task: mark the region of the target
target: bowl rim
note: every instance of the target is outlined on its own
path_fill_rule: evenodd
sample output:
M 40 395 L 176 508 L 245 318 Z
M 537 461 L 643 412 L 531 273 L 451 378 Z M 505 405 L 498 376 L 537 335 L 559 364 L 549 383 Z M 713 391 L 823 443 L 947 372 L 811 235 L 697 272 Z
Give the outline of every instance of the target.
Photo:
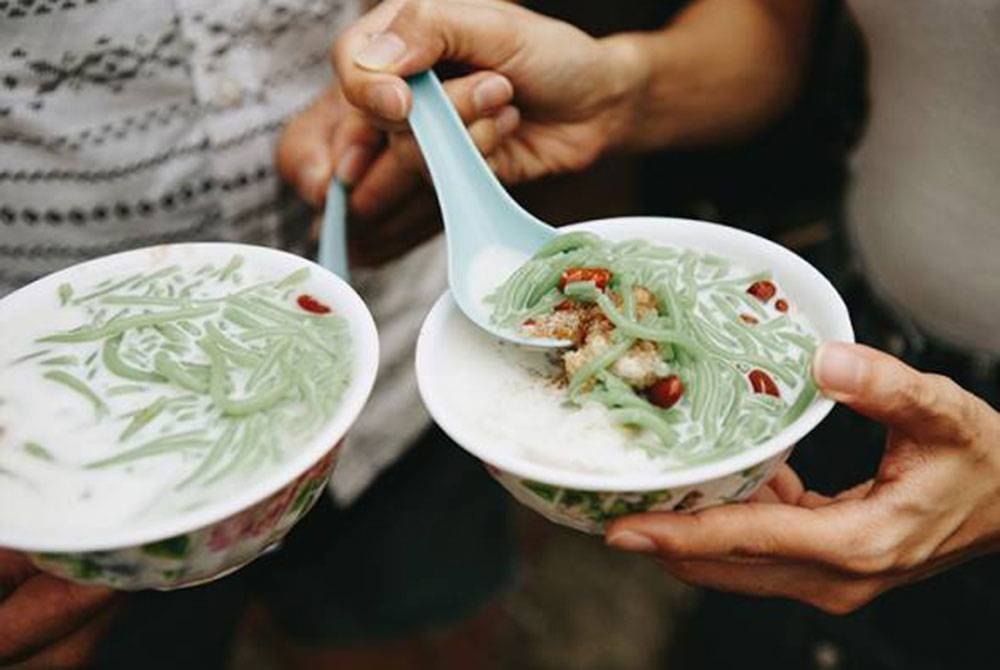
M 652 473 L 591 473 L 568 470 L 535 462 L 501 450 L 491 451 L 483 439 L 460 427 L 452 418 L 432 379 L 432 337 L 454 313 L 465 319 L 447 290 L 435 303 L 422 325 L 416 348 L 416 368 L 418 387 L 426 408 L 442 430 L 461 447 L 488 465 L 518 477 L 549 485 L 586 491 L 609 492 L 646 492 L 698 484 L 725 477 L 760 464 L 792 447 L 826 417 L 836 404 L 832 400 L 820 394 L 799 418 L 773 437 L 736 454 L 703 464 Z M 653 221 L 706 229 L 714 234 L 729 235 L 762 247 L 809 275 L 830 298 L 830 308 L 835 315 L 838 340 L 854 342 L 854 334 L 848 311 L 843 299 L 825 276 L 811 264 L 793 251 L 756 234 L 721 224 L 685 218 L 649 216 L 629 216 L 597 219 L 560 227 L 560 233 L 576 230 L 586 230 L 610 224 L 643 224 Z
M 365 406 L 373 388 L 379 364 L 379 342 L 376 326 L 370 310 L 358 294 L 347 282 L 311 260 L 286 251 L 264 246 L 222 241 L 203 242 L 183 242 L 149 246 L 103 256 L 73 265 L 45 276 L 0 298 L 0 309 L 12 302 L 24 300 L 78 272 L 81 267 L 113 263 L 126 257 L 168 248 L 175 253 L 177 248 L 212 247 L 212 253 L 232 253 L 261 254 L 291 259 L 300 267 L 308 267 L 332 295 L 330 299 L 340 315 L 347 319 L 353 337 L 352 346 L 353 363 L 352 376 L 335 413 L 326 426 L 286 461 L 234 493 L 196 510 L 172 515 L 145 525 L 131 525 L 122 530 L 111 529 L 94 533 L 95 537 L 61 539 L 57 537 L 33 537 L 24 533 L 9 533 L 0 526 L 0 546 L 26 552 L 55 553 L 124 550 L 205 529 L 256 505 L 290 485 L 339 444 Z

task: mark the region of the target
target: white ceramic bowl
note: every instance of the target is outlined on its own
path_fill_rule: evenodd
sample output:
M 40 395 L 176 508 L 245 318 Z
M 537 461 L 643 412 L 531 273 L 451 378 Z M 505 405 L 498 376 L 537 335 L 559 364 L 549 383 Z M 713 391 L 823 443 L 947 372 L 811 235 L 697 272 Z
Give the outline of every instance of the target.
M 455 385 L 446 383 L 447 375 L 462 365 L 452 357 L 443 334 L 456 319 L 465 319 L 447 292 L 437 302 L 424 322 L 416 350 L 416 368 L 420 392 L 431 415 L 450 437 L 485 464 L 490 472 L 515 498 L 556 522 L 589 532 L 601 532 L 606 521 L 622 515 L 652 510 L 693 510 L 747 499 L 789 455 L 794 445 L 828 414 L 835 403 L 819 395 L 800 417 L 776 436 L 725 458 L 695 466 L 661 472 L 609 474 L 572 471 L 529 460 L 497 445 L 496 440 L 459 415 L 453 397 Z M 645 239 L 655 243 L 711 252 L 750 268 L 770 269 L 783 294 L 805 316 L 821 340 L 853 341 L 854 336 L 847 309 L 837 292 L 822 274 L 798 255 L 766 239 L 735 228 L 699 221 L 657 217 L 625 217 L 586 222 L 562 228 L 560 232 L 587 230 L 612 240 Z M 471 336 L 490 338 L 484 331 L 473 331 Z M 469 379 L 468 393 L 476 392 L 474 379 Z
M 350 380 L 333 415 L 316 435 L 286 460 L 239 488 L 234 494 L 201 507 L 135 528 L 84 536 L 68 527 L 61 533 L 36 533 L 0 528 L 0 546 L 27 552 L 38 567 L 51 573 L 75 581 L 132 590 L 148 588 L 169 589 L 210 581 L 241 567 L 275 544 L 316 502 L 332 472 L 342 440 L 364 406 L 373 387 L 378 364 L 378 340 L 374 321 L 363 301 L 349 285 L 329 271 L 298 256 L 269 248 L 229 243 L 184 243 L 134 250 L 89 261 L 42 278 L 0 300 L 0 327 L 13 327 L 4 317 L 19 305 L 46 305 L 63 282 L 129 271 L 131 265 L 154 269 L 194 255 L 223 264 L 237 252 L 252 265 L 264 265 L 279 278 L 307 264 L 311 269 L 310 286 L 349 323 L 353 355 Z

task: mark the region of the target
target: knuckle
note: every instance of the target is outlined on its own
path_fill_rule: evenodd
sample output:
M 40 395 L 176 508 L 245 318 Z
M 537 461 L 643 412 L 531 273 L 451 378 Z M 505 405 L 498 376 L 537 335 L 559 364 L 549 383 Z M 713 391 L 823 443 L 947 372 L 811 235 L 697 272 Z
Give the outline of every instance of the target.
M 578 172 L 587 168 L 590 164 L 594 157 L 592 153 L 584 148 L 584 151 L 575 152 L 570 154 L 567 161 L 567 168 L 573 172 Z
M 937 390 L 933 379 L 934 375 L 924 374 L 912 374 L 899 390 L 899 399 L 905 406 L 919 409 L 932 408 L 937 405 Z
M 684 542 L 670 534 L 661 533 L 655 536 L 656 553 L 661 557 L 667 560 L 676 562 L 673 564 L 680 565 L 677 562 L 687 557 L 687 548 Z
M 351 208 L 353 216 L 360 220 L 364 220 L 371 219 L 378 208 L 381 199 L 378 194 L 370 189 L 363 189 L 359 188 L 354 191 L 351 198 Z
M 930 375 L 936 388 L 935 397 L 939 404 L 935 407 L 936 415 L 942 426 L 950 435 L 953 441 L 962 445 L 970 445 L 976 442 L 979 436 L 980 416 L 980 406 L 977 399 L 950 378 L 938 375 Z
M 445 80 L 442 84 L 448 97 L 458 113 L 460 118 L 467 124 L 475 118 L 475 107 L 472 94 L 476 84 L 463 77 L 461 78 Z
M 496 147 L 499 142 L 499 135 L 497 131 L 496 124 L 492 119 L 484 119 L 475 123 L 470 126 L 470 133 L 477 148 L 483 153 L 488 154 Z
M 920 385 L 924 388 L 921 399 L 927 407 L 950 408 L 955 404 L 963 392 L 960 386 L 950 378 L 939 374 L 931 373 L 925 373 L 923 376 L 925 384 Z
M 408 24 L 414 22 L 418 24 L 429 16 L 433 9 L 431 0 L 406 0 L 400 7 L 392 23 L 392 27 L 396 27 L 400 24 Z
M 926 564 L 933 554 L 933 548 L 919 545 L 907 546 L 893 546 L 883 542 L 879 547 L 860 554 L 855 554 L 848 558 L 841 567 L 844 572 L 857 577 L 875 577 L 891 575 L 906 574 Z
M 887 572 L 900 573 L 906 573 L 918 568 L 926 563 L 930 557 L 932 552 L 928 549 L 921 547 L 912 547 L 898 550 L 894 553 L 892 562 Z
M 686 561 L 672 560 L 666 560 L 658 558 L 654 561 L 659 565 L 662 570 L 670 575 L 674 578 L 689 586 L 700 586 L 701 582 L 697 568 L 691 563 Z
M 982 406 L 978 399 L 971 395 L 956 383 L 949 379 L 950 395 L 953 399 L 951 404 L 953 420 L 950 427 L 953 433 L 955 441 L 964 446 L 973 446 L 980 442 L 981 435 L 980 431 L 982 423 Z
M 849 604 L 843 599 L 839 597 L 822 597 L 809 600 L 809 604 L 828 614 L 839 616 L 848 614 L 853 611 Z
M 845 546 L 854 547 L 853 551 L 836 564 L 841 570 L 851 575 L 863 577 L 878 575 L 889 572 L 897 568 L 901 558 L 898 546 L 893 535 L 880 528 L 869 528 L 864 534 L 860 533 L 853 537 L 848 537 Z
M 335 70 L 339 64 L 349 62 L 353 55 L 351 52 L 352 46 L 358 37 L 363 35 L 363 25 L 359 23 L 344 30 L 334 41 L 329 51 L 328 57 Z
M 962 444 L 970 444 L 976 440 L 977 432 L 979 408 L 973 397 L 951 378 L 937 374 L 925 373 L 917 375 L 904 386 L 901 395 L 903 402 L 914 410 L 916 416 L 924 425 L 935 427 L 939 433 L 946 434 L 950 440 Z
M 418 148 L 412 137 L 398 135 L 394 135 L 390 144 L 391 149 L 396 158 L 397 163 L 400 168 L 411 171 L 418 170 L 421 164 L 421 156 Z
M 519 161 L 513 158 L 507 153 L 502 151 L 498 151 L 490 155 L 487 160 L 500 180 L 504 183 L 509 184 L 515 184 L 528 180 L 528 173 L 524 165 Z
M 867 602 L 844 594 L 837 594 L 835 595 L 825 596 L 816 600 L 812 604 L 829 615 L 843 616 L 852 613 Z
M 856 611 L 870 602 L 882 591 L 874 580 L 865 580 L 854 582 L 836 584 L 809 599 L 808 603 L 829 614 L 840 616 L 846 615 Z
M 728 552 L 730 556 L 738 558 L 756 558 L 774 556 L 780 554 L 780 543 L 776 537 L 766 534 L 760 534 L 751 538 L 739 538 L 734 541 Z
M 501 173 L 501 167 L 502 169 L 501 161 L 495 156 L 487 156 L 486 159 L 487 164 L 491 171 L 499 176 Z
M 856 576 L 872 576 L 882 574 L 893 570 L 897 565 L 899 558 L 894 550 L 870 550 L 863 553 L 856 553 L 847 558 L 842 566 L 847 573 Z
M 570 151 L 565 157 L 565 168 L 571 172 L 579 172 L 587 169 L 601 156 L 602 148 L 598 143 L 594 142 L 583 141 L 574 144 L 573 151 Z
M 877 574 L 889 568 L 891 564 L 891 560 L 887 557 L 879 555 L 857 554 L 845 559 L 840 567 L 846 572 L 853 576 L 865 576 Z

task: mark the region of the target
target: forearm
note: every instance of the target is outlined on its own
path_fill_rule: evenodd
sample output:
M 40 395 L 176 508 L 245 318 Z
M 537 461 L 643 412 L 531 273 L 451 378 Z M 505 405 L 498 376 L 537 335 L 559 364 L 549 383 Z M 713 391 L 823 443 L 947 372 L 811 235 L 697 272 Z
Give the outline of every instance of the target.
M 698 0 L 660 31 L 618 34 L 605 39 L 605 46 L 624 70 L 630 89 L 625 113 L 612 139 L 612 149 L 644 150 L 676 146 L 688 146 L 738 141 L 754 134 L 782 115 L 797 97 L 810 59 L 810 46 L 819 0 Z

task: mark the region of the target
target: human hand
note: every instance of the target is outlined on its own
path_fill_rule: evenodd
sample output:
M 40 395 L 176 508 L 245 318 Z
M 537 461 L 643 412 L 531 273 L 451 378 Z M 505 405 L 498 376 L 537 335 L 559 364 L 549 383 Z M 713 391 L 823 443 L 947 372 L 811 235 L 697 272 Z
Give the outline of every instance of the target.
M 629 41 L 612 38 L 598 40 L 568 24 L 498 0 L 388 0 L 358 21 L 337 40 L 333 54 L 334 66 L 347 100 L 365 112 L 375 125 L 403 134 L 412 96 L 402 78 L 444 61 L 461 64 L 480 70 L 474 76 L 496 73 L 511 81 L 521 121 L 486 158 L 503 181 L 516 182 L 587 167 L 625 132 L 632 119 L 635 99 L 644 81 L 645 69 L 639 53 Z M 474 90 L 473 97 L 486 93 Z
M 814 361 L 814 375 L 824 394 L 889 427 L 885 451 L 875 478 L 831 498 L 806 490 L 796 474 L 786 465 L 749 503 L 714 508 L 693 514 L 649 513 L 616 520 L 606 531 L 607 543 L 618 548 L 654 554 L 665 569 L 686 582 L 748 594 L 794 598 L 833 613 L 845 613 L 862 606 L 886 590 L 920 579 L 1000 547 L 1000 413 L 943 376 L 919 373 L 886 354 L 861 345 L 832 343 L 821 346 Z
M 328 182 L 334 175 L 351 188 L 349 196 L 349 252 L 353 262 L 362 265 L 377 265 L 403 254 L 435 234 L 441 228 L 436 202 L 422 175 L 423 163 L 412 137 L 383 132 L 371 124 L 360 111 L 347 104 L 338 86 L 332 85 L 307 109 L 289 123 L 280 140 L 276 158 L 279 171 L 307 202 L 318 208 L 322 206 Z M 494 151 L 503 137 L 515 129 L 519 121 L 518 111 L 509 104 L 514 94 L 510 82 L 500 75 L 482 72 L 446 82 L 445 87 L 478 148 L 487 156 Z
M 0 548 L 0 667 L 51 669 L 85 667 L 101 635 L 110 622 L 118 595 L 108 589 L 75 584 L 41 572 L 21 553 Z

